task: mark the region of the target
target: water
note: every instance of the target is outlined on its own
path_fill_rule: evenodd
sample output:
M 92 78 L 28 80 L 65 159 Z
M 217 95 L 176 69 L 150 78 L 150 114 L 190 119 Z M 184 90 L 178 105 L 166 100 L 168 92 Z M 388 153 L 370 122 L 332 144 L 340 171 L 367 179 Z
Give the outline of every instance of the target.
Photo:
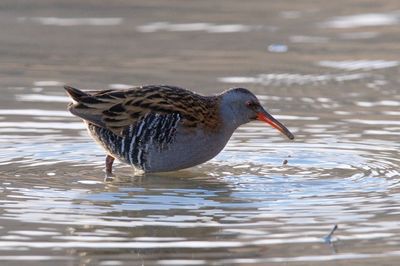
M 399 166 L 400 135 L 399 56 L 399 6 L 397 1 L 385 0 L 379 5 L 354 2 L 349 10 L 347 0 L 321 4 L 287 1 L 243 1 L 150 2 L 135 1 L 110 3 L 66 2 L 44 0 L 35 4 L 19 5 L 14 1 L 3 2 L 0 11 L 1 28 L 0 105 L 0 264 L 5 265 L 55 265 L 216 265 L 322 265 L 396 265 L 400 255 L 400 201 Z M 232 86 L 248 87 L 258 95 L 262 103 L 296 135 L 295 141 L 288 141 L 261 122 L 250 123 L 238 129 L 222 153 L 203 165 L 177 172 L 135 177 L 128 166 L 116 163 L 115 167 L 118 178 L 112 182 L 103 182 L 104 153 L 88 136 L 81 122 L 66 111 L 67 98 L 61 87 L 65 83 L 87 89 L 124 88 L 137 84 L 167 84 L 184 86 L 205 94 L 215 93 Z M 327 238 L 336 223 L 338 229 Z

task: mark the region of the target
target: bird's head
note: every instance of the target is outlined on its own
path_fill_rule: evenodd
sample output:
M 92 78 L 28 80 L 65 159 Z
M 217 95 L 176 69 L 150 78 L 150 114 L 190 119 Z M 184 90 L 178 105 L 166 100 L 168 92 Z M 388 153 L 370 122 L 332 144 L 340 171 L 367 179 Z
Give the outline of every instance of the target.
M 257 98 L 253 93 L 248 90 L 244 88 L 234 88 L 226 91 L 221 94 L 221 110 L 223 114 L 227 119 L 232 121 L 225 121 L 228 123 L 232 123 L 236 127 L 254 120 L 258 120 L 263 121 L 267 123 L 273 127 L 278 130 L 283 134 L 290 139 L 294 139 L 294 135 L 281 123 L 277 120 L 264 109 Z

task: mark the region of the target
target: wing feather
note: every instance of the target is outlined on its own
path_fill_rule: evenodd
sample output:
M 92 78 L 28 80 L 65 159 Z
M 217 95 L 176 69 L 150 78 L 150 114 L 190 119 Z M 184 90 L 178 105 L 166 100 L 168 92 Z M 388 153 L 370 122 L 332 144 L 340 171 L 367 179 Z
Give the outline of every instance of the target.
M 75 115 L 89 122 L 101 127 L 108 128 L 116 134 L 122 135 L 124 130 L 129 126 L 136 123 L 145 117 L 150 113 L 165 114 L 169 114 L 178 113 L 182 118 L 181 123 L 188 127 L 196 127 L 199 123 L 208 124 L 216 123 L 216 108 L 215 104 L 210 104 L 212 98 L 202 96 L 181 88 L 161 85 L 157 86 L 149 85 L 125 90 L 83 91 L 71 87 L 65 86 L 67 92 L 74 102 L 69 105 L 68 109 Z

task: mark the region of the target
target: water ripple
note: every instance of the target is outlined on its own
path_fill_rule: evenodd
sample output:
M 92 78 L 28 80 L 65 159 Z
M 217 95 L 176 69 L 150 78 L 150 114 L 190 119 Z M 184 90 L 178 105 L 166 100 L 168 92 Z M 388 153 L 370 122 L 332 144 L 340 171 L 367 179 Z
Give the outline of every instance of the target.
M 24 23 L 32 23 L 30 22 L 36 23 L 47 26 L 103 26 L 114 26 L 119 25 L 123 22 L 123 18 L 70 18 L 48 17 L 19 17 L 17 21 Z
M 308 84 L 315 85 L 319 85 L 328 83 L 333 82 L 344 82 L 348 81 L 361 80 L 370 77 L 370 75 L 365 73 L 341 74 L 310 75 L 297 74 L 285 73 L 273 73 L 269 74 L 260 74 L 254 77 L 242 76 L 238 76 L 222 77 L 218 79 L 220 82 L 227 83 L 241 84 L 244 83 L 250 83 L 266 85 L 277 86 L 283 85 L 287 86 L 304 85 Z
M 247 32 L 259 28 L 258 26 L 251 26 L 239 24 L 217 24 L 200 22 L 196 23 L 183 23 L 179 24 L 166 22 L 154 22 L 148 24 L 142 25 L 137 27 L 137 30 L 141 32 L 149 33 L 161 31 L 171 31 L 182 32 L 199 31 L 203 31 L 211 33 L 222 33 L 243 32 Z

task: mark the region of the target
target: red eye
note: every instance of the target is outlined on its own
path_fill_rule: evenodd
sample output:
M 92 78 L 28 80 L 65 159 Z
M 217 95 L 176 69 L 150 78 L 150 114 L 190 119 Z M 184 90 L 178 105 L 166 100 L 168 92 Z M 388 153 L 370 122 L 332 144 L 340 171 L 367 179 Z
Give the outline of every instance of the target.
M 250 108 L 255 108 L 258 104 L 252 101 L 246 101 L 246 106 Z

